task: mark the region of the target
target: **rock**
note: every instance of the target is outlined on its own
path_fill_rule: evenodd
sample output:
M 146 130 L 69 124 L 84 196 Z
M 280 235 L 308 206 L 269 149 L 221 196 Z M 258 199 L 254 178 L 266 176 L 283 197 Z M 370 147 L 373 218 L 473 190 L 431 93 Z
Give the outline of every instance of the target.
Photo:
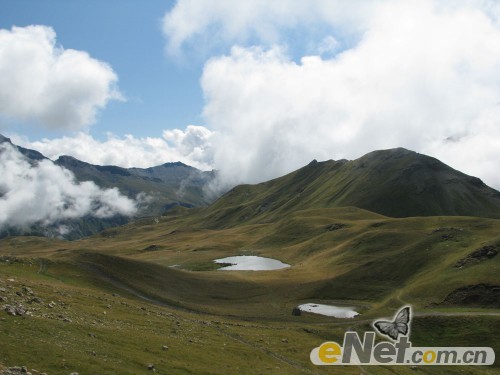
M 345 225 L 347 224 L 339 223 L 335 223 L 330 225 L 326 228 L 330 231 L 333 231 L 341 229 L 347 226 Z
M 284 343 L 288 343 L 288 340 L 286 339 L 282 339 L 281 342 Z
M 162 350 L 167 351 L 169 349 L 167 345 L 163 345 L 162 348 Z
M 25 315 L 27 311 L 23 305 L 19 304 L 15 309 L 17 315 L 21 316 Z
M 447 296 L 441 304 L 446 305 L 474 306 L 486 308 L 500 308 L 500 285 L 480 284 L 470 285 L 456 289 L 447 295 Z
M 0 292 L 6 292 L 7 291 L 6 288 L 0 287 Z
M 142 251 L 146 252 L 157 251 L 161 249 L 159 246 L 155 245 L 151 245 L 147 247 L 142 250 Z
M 297 316 L 301 316 L 301 312 L 300 308 L 296 307 L 292 310 L 292 315 Z
M 147 366 L 148 370 L 155 371 L 155 365 L 153 364 L 148 364 Z
M 23 366 L 22 367 L 18 366 L 14 366 L 12 367 L 6 368 L 2 371 L 3 370 L 0 370 L 0 374 L 3 375 L 31 375 L 32 373 L 28 371 L 27 367 Z M 37 372 L 36 370 L 32 370 L 30 371 Z
M 455 265 L 456 268 L 460 268 L 466 265 L 477 263 L 490 259 L 494 257 L 498 254 L 497 246 L 485 246 L 471 253 L 464 258 L 460 259 Z
M 54 308 L 56 305 L 57 304 L 53 301 L 51 301 L 48 305 L 49 308 Z
M 23 287 L 22 290 L 25 294 L 29 295 L 33 295 L 34 294 L 31 288 L 27 287 Z
M 28 303 L 41 303 L 44 301 L 40 298 L 38 297 L 34 297 L 30 299 L 29 298 Z
M 12 316 L 16 316 L 17 315 L 14 307 L 9 305 L 7 305 L 4 307 L 4 311 L 8 312 L 6 313 Z

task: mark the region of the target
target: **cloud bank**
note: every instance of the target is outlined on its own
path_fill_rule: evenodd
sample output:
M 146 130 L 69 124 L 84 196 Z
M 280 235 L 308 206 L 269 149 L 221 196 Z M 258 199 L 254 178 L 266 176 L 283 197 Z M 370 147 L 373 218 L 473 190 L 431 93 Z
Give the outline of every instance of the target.
M 0 29 L 0 115 L 20 121 L 28 121 L 42 124 L 48 128 L 76 130 L 84 129 L 94 122 L 98 110 L 105 107 L 110 100 L 123 98 L 116 87 L 117 77 L 110 66 L 89 56 L 86 52 L 69 49 L 64 49 L 56 44 L 56 34 L 52 28 L 45 26 L 28 26 L 26 27 L 14 27 L 10 30 Z
M 182 0 L 163 18 L 169 51 L 195 49 L 210 34 L 217 46 L 237 44 L 223 54 L 212 57 L 205 65 L 201 82 L 206 99 L 204 114 L 208 126 L 213 132 L 214 165 L 225 179 L 234 183 L 263 181 L 291 171 L 315 159 L 355 158 L 373 150 L 401 146 L 437 157 L 453 167 L 481 178 L 490 185 L 500 189 L 500 177 L 497 173 L 500 147 L 500 3 L 491 1 L 462 1 L 446 2 L 425 0 L 362 2 L 316 1 L 304 3 L 299 1 L 273 2 L 254 1 L 244 5 L 230 1 L 214 0 L 209 7 L 196 1 Z M 298 59 L 290 53 L 289 44 L 301 30 L 316 38 L 317 51 Z M 320 33 L 316 24 L 325 25 L 325 33 Z
M 162 137 L 151 137 L 139 138 L 129 135 L 120 138 L 110 134 L 106 140 L 102 141 L 95 139 L 91 135 L 81 132 L 73 136 L 51 139 L 43 139 L 39 141 L 31 142 L 23 137 L 15 136 L 11 137 L 14 143 L 27 148 L 35 149 L 54 161 L 61 155 L 69 155 L 86 162 L 99 165 L 114 165 L 126 168 L 133 167 L 140 167 L 145 168 L 171 162 L 179 161 L 203 170 L 210 170 L 213 166 L 213 153 L 211 141 L 213 133 L 205 127 L 190 125 L 183 130 L 177 129 L 163 131 Z
M 431 155 L 466 173 L 480 177 L 489 185 L 500 190 L 500 176 L 497 172 L 500 151 L 500 3 L 486 0 L 455 1 L 451 2 L 426 0 L 345 2 L 332 0 L 253 2 L 213 0 L 210 6 L 198 1 L 181 0 L 165 15 L 163 24 L 169 51 L 174 54 L 202 49 L 213 55 L 204 65 L 201 83 L 205 98 L 204 115 L 206 126 L 189 126 L 184 129 L 165 130 L 159 137 L 138 138 L 131 135 L 120 137 L 109 135 L 106 140 L 100 141 L 83 132 L 62 138 L 32 142 L 13 136 L 14 143 L 38 150 L 54 160 L 63 153 L 94 164 L 110 164 L 125 167 L 147 167 L 177 160 L 202 169 L 218 169 L 225 184 L 254 183 L 277 177 L 307 164 L 313 159 L 353 159 L 373 150 L 400 146 Z M 304 52 L 299 58 L 290 48 L 298 35 Z
M 138 211 L 136 202 L 122 195 L 116 188 L 110 189 L 102 189 L 92 182 L 77 182 L 74 176 L 70 171 L 55 165 L 50 160 L 45 160 L 33 165 L 10 144 L 4 143 L 0 145 L 0 209 L 0 229 L 11 227 L 24 227 L 34 224 L 50 225 L 60 220 L 69 219 L 75 219 L 89 215 L 98 218 L 108 218 L 118 215 L 132 216 Z

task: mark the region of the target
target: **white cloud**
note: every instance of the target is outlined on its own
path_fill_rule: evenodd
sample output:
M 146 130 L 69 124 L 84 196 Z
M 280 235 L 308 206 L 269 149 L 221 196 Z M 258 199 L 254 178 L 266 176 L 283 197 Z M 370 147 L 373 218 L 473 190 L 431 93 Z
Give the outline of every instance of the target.
M 99 218 L 107 218 L 117 215 L 132 216 L 138 211 L 136 202 L 122 195 L 116 188 L 110 189 L 101 189 L 94 183 L 89 181 L 78 183 L 71 172 L 54 164 L 48 160 L 44 160 L 35 165 L 30 164 L 14 147 L 7 143 L 2 143 L 0 147 L 0 174 L 2 178 L 0 182 L 0 228 L 13 227 L 23 227 L 38 223 L 46 225 L 65 219 L 74 219 L 89 215 Z
M 94 122 L 98 110 L 106 106 L 109 100 L 122 98 L 116 87 L 117 77 L 110 66 L 89 56 L 86 52 L 69 49 L 64 49 L 56 44 L 56 34 L 52 28 L 45 26 L 29 26 L 25 27 L 14 27 L 10 30 L 0 29 L 0 114 L 22 121 L 33 121 L 51 128 L 78 130 L 86 127 Z
M 202 2 L 194 0 L 179 0 L 176 4 L 163 18 L 163 29 L 167 42 L 167 50 L 170 54 L 178 55 L 184 46 L 195 46 L 195 50 L 199 51 L 230 43 L 243 43 L 248 41 L 257 40 L 264 44 L 273 44 L 282 42 L 285 37 L 285 33 L 299 27 L 305 27 L 299 31 L 307 35 L 314 35 L 317 28 L 322 25 L 334 25 L 342 28 L 344 33 L 351 35 L 362 33 L 366 27 L 366 23 L 372 11 L 381 1 L 369 0 L 348 2 L 341 0 L 276 0 L 270 1 L 262 0 L 244 1 L 222 0 L 212 0 L 208 2 Z
M 197 168 L 204 170 L 212 169 L 213 159 L 211 142 L 212 132 L 206 128 L 200 126 L 188 125 L 185 130 L 176 129 L 163 131 L 163 137 L 156 137 L 137 138 L 131 135 L 127 135 L 121 138 L 109 134 L 106 140 L 100 141 L 85 133 L 53 139 L 43 139 L 39 141 L 31 142 L 21 136 L 11 136 L 13 142 L 21 146 L 37 150 L 54 161 L 61 155 L 69 155 L 86 162 L 99 165 L 115 165 L 123 167 L 149 167 L 171 162 L 180 161 Z
M 500 181 L 496 165 L 500 159 L 500 75 L 500 25 L 498 6 L 489 2 L 473 2 L 447 3 L 428 1 L 381 2 L 364 22 L 366 30 L 357 44 L 329 59 L 316 56 L 306 56 L 297 64 L 279 47 L 233 47 L 228 55 L 215 57 L 208 61 L 204 69 L 202 84 L 206 99 L 204 112 L 208 125 L 215 133 L 213 140 L 215 165 L 227 179 L 237 182 L 256 182 L 272 178 L 298 168 L 313 159 L 354 158 L 372 150 L 401 146 L 438 157 L 455 168 L 479 177 L 499 189 Z M 177 41 L 187 41 L 196 32 L 185 32 Z M 451 136 L 456 142 L 444 141 Z

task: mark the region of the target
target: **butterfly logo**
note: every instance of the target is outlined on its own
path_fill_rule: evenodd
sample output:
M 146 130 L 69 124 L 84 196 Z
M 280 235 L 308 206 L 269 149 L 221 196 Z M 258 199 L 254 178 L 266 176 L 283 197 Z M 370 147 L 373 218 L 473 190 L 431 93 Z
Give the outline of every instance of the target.
M 396 340 L 400 334 L 407 335 L 409 331 L 410 313 L 410 307 L 405 307 L 399 311 L 394 318 L 394 321 L 385 321 L 381 320 L 374 323 L 374 327 L 376 328 L 378 332 L 384 335 L 388 336 L 394 340 Z

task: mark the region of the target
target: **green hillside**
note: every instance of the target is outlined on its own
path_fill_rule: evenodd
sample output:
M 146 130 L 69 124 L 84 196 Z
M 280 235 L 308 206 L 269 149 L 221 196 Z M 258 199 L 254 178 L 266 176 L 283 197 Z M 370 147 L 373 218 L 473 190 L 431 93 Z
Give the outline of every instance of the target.
M 223 227 L 245 222 L 266 222 L 274 220 L 297 210 L 337 207 L 354 206 L 392 217 L 433 216 L 472 216 L 500 218 L 500 193 L 484 184 L 480 179 L 466 175 L 448 166 L 434 158 L 401 148 L 387 150 L 375 151 L 353 161 L 340 161 L 312 162 L 306 166 L 285 176 L 256 185 L 245 185 L 237 186 L 207 209 L 205 218 L 206 222 L 215 227 Z
M 0 311 L 0 334 L 4 341 L 0 365 L 22 365 L 51 374 L 87 373 L 132 374 L 147 372 L 151 363 L 158 374 L 219 374 L 223 373 L 264 374 L 336 373 L 401 374 L 492 374 L 500 372 L 500 360 L 491 367 L 380 367 L 354 366 L 332 369 L 314 367 L 309 360 L 309 350 L 326 341 L 342 341 L 345 330 L 368 331 L 373 320 L 391 316 L 407 303 L 414 307 L 410 340 L 417 346 L 488 346 L 500 351 L 500 220 L 495 217 L 497 192 L 431 158 L 400 149 L 372 153 L 355 161 L 313 163 L 291 174 L 263 184 L 239 186 L 204 209 L 177 209 L 157 219 L 146 218 L 76 241 L 31 237 L 11 237 L 0 240 L 0 295 L 3 305 L 22 306 L 30 313 L 15 317 Z M 215 259 L 239 255 L 256 255 L 279 260 L 291 266 L 277 271 L 220 271 Z M 307 313 L 292 315 L 295 306 L 306 303 L 353 307 L 360 315 L 352 319 L 340 319 Z M 384 197 L 388 210 L 399 210 L 407 217 L 392 217 L 354 206 L 336 207 L 345 202 L 377 202 Z M 453 215 L 464 209 L 473 210 L 469 216 Z M 419 209 L 427 215 L 411 216 L 411 211 Z M 448 216 L 431 214 L 432 210 L 447 211 Z M 456 193 L 462 197 L 461 202 L 451 198 Z M 489 217 L 471 216 L 478 211 Z
M 158 223 L 149 219 L 107 230 L 92 238 L 70 242 L 52 239 L 17 237 L 0 240 L 0 281 L 14 286 L 7 298 L 9 304 L 19 298 L 12 293 L 24 284 L 37 291 L 44 301 L 55 300 L 63 305 L 53 312 L 44 305 L 26 306 L 37 309 L 34 318 L 5 317 L 0 333 L 8 338 L 5 364 L 25 364 L 54 373 L 70 368 L 85 373 L 107 368 L 107 373 L 137 373 L 145 370 L 149 362 L 155 363 L 158 373 L 256 373 L 321 373 L 308 362 L 310 348 L 328 340 L 340 340 L 346 328 L 365 331 L 373 319 L 391 315 L 403 305 L 411 304 L 416 315 L 412 332 L 413 343 L 425 346 L 489 346 L 500 349 L 497 332 L 500 325 L 500 257 L 500 220 L 485 218 L 451 217 L 390 218 L 355 208 L 329 208 L 297 211 L 275 222 L 264 224 L 244 224 L 224 229 L 194 228 L 192 222 L 203 219 L 195 212 L 187 215 L 163 217 Z M 290 264 L 291 268 L 275 271 L 218 271 L 213 259 L 234 255 L 257 255 L 274 258 Z M 344 320 L 303 313 L 299 318 L 290 313 L 300 303 L 322 303 L 353 307 L 362 314 L 354 319 Z M 455 374 L 453 368 L 439 366 L 428 373 Z M 389 368 L 366 368 L 369 373 L 388 374 L 395 370 Z M 28 337 L 32 342 L 29 356 L 19 348 Z M 497 369 L 467 368 L 467 373 L 485 374 Z M 61 339 L 71 348 L 63 353 L 57 346 Z M 411 368 L 398 368 L 397 373 L 413 373 Z M 359 368 L 347 368 L 344 373 L 358 373 Z M 142 340 L 128 339 L 131 330 Z M 70 319 L 71 323 L 58 322 L 59 316 Z M 162 345 L 176 348 L 164 354 Z M 484 248 L 495 250 L 485 257 Z M 56 358 L 65 358 L 66 367 Z M 86 336 L 88 332 L 96 335 L 98 339 Z M 51 333 L 63 329 L 55 338 Z M 120 356 L 124 349 L 128 354 L 126 358 Z M 75 342 L 84 342 L 84 348 Z

